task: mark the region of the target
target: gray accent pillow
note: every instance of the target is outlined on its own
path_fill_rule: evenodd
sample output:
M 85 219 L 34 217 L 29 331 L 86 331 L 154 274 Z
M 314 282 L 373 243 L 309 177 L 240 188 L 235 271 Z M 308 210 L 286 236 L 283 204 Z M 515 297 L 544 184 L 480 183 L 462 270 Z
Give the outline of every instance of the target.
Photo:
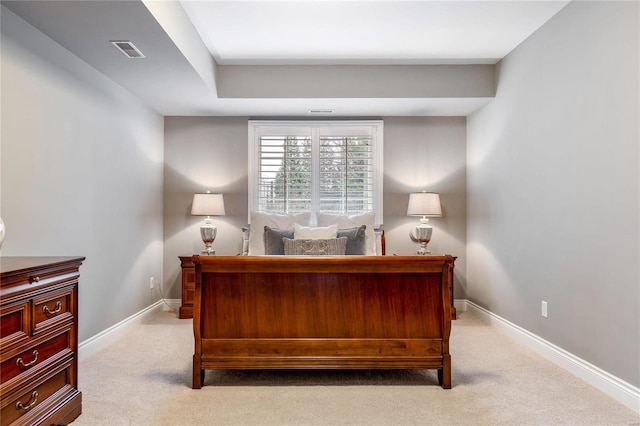
M 361 226 L 352 228 L 340 229 L 337 232 L 337 237 L 347 237 L 346 255 L 366 255 L 366 225 L 361 225 Z
M 346 250 L 347 237 L 343 237 L 332 239 L 292 239 L 284 237 L 283 239 L 285 255 L 312 255 L 316 256 L 321 255 L 344 255 Z
M 264 226 L 264 243 L 265 255 L 283 255 L 285 254 L 283 238 L 287 238 L 294 239 L 294 229 L 284 229 L 272 228 L 268 226 Z

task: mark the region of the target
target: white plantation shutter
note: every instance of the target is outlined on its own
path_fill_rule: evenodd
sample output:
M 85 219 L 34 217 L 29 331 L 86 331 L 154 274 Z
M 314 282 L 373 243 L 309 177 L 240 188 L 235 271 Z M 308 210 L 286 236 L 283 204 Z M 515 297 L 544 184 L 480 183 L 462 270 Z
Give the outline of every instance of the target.
M 319 212 L 336 213 L 354 214 L 373 210 L 374 193 L 373 140 L 369 135 L 362 136 L 338 136 L 320 137 L 319 156 Z
M 302 136 L 264 136 L 259 138 L 258 147 L 259 170 L 258 175 L 257 210 L 268 212 L 281 212 L 296 213 L 311 210 L 312 182 L 311 170 L 312 166 L 311 138 Z
M 249 213 L 254 210 L 272 213 L 297 213 L 307 211 L 340 214 L 353 214 L 375 211 L 377 224 L 382 223 L 382 121 L 249 121 Z

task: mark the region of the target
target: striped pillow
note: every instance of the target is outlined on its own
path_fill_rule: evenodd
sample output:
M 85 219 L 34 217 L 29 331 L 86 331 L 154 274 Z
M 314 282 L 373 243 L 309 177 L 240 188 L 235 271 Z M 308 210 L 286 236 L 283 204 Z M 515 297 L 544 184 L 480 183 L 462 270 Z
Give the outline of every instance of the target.
M 284 255 L 312 255 L 316 256 L 321 255 L 345 255 L 347 242 L 347 237 L 343 237 L 331 239 L 292 239 L 284 237 L 283 239 L 284 245 Z

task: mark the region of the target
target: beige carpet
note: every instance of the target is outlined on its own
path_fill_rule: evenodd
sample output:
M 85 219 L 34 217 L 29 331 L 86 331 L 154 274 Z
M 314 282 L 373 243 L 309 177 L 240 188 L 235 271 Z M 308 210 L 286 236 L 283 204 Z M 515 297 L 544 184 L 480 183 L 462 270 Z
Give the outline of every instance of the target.
M 174 312 L 159 312 L 144 324 L 137 326 L 119 341 L 81 362 L 79 366 L 79 387 L 83 394 L 83 414 L 74 422 L 74 426 L 91 425 L 497 425 L 639 425 L 640 416 L 571 374 L 549 362 L 482 322 L 470 312 L 462 312 L 453 324 L 451 343 L 453 388 L 445 391 L 438 386 L 435 371 L 251 371 L 207 372 L 204 387 L 199 390 L 191 390 L 191 359 L 193 352 L 191 320 L 178 320 Z

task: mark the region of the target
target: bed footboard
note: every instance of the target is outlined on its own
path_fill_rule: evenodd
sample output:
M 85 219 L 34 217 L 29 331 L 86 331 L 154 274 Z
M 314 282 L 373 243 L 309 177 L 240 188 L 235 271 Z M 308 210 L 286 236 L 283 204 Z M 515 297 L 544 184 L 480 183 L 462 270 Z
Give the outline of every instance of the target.
M 342 256 L 338 257 L 280 256 L 233 257 L 221 256 L 194 256 L 196 279 L 193 322 L 195 342 L 193 361 L 193 389 L 201 388 L 206 369 L 316 369 L 437 369 L 440 386 L 451 389 L 451 358 L 449 352 L 449 341 L 451 326 L 451 295 L 453 256 L 439 256 Z

